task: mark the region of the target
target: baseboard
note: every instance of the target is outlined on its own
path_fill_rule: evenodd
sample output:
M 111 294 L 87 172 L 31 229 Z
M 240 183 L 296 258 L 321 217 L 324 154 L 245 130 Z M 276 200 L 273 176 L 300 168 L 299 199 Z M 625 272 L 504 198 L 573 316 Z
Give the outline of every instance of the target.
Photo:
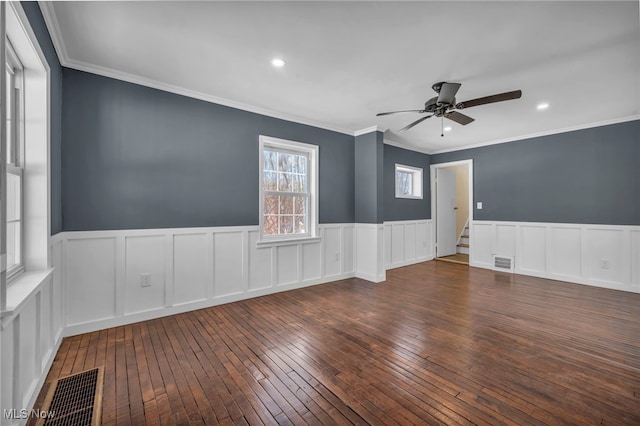
M 240 293 L 192 302 L 142 312 L 138 312 L 118 317 L 97 320 L 85 323 L 68 325 L 64 330 L 64 336 L 67 337 L 135 323 L 169 316 L 225 304 L 262 296 L 333 282 L 354 277 L 354 273 L 343 274 L 330 276 L 322 280 L 308 280 L 300 283 L 296 283 L 262 288 Z
M 386 273 L 375 275 L 363 273 L 356 273 L 355 276 L 357 278 L 363 279 L 374 283 L 378 283 L 386 281 Z
M 426 257 L 413 259 L 397 263 L 394 263 L 386 266 L 386 270 L 390 270 L 407 266 L 432 260 L 435 258 L 432 256 L 428 256 Z

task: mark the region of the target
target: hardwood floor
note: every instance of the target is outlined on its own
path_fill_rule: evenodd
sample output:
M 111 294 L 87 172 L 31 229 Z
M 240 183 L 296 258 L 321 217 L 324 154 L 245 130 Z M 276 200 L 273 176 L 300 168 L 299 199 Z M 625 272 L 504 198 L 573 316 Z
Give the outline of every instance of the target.
M 50 380 L 104 364 L 105 380 L 102 421 L 104 425 L 209 424 L 457 424 L 516 425 L 567 424 L 640 425 L 640 295 L 472 268 L 462 265 L 434 261 L 388 271 L 386 282 L 378 284 L 353 279 L 291 291 L 68 338 L 63 341 L 41 394 L 45 394 Z

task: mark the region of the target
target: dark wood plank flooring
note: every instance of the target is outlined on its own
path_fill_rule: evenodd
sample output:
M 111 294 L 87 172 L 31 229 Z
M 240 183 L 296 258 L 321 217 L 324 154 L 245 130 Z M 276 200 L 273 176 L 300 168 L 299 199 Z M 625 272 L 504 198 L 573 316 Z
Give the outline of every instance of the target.
M 432 424 L 536 425 L 549 424 L 640 425 L 640 295 L 472 268 L 447 262 L 429 262 L 388 271 L 386 282 L 377 284 L 351 279 L 224 305 L 64 339 L 41 394 L 55 378 L 103 365 L 105 376 L 102 422 L 106 425 L 301 424 Z

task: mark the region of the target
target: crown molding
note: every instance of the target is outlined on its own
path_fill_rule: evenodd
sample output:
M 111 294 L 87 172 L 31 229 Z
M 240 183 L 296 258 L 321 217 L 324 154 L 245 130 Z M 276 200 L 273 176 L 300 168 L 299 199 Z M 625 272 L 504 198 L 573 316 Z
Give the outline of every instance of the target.
M 375 126 L 374 126 L 358 130 L 352 133 L 353 137 L 378 131 L 383 131 L 377 125 Z
M 435 154 L 445 153 L 494 145 L 518 141 L 540 137 L 592 128 L 621 123 L 631 121 L 640 120 L 640 115 L 634 115 L 597 122 L 590 123 L 573 126 L 541 132 L 523 135 L 479 143 L 475 144 L 452 148 L 435 150 L 427 153 L 434 155 Z
M 47 28 L 51 37 L 52 42 L 56 51 L 58 58 L 62 65 L 69 62 L 69 58 L 67 50 L 63 40 L 57 17 L 53 6 L 53 2 L 49 1 L 38 1 L 38 4 L 44 19 Z
M 411 151 L 429 155 L 433 153 L 425 148 L 422 148 L 410 145 L 408 145 L 397 142 L 391 140 L 385 139 L 384 144 Z
M 195 99 L 257 114 L 283 120 L 353 136 L 352 130 L 335 126 L 331 126 L 325 123 L 311 120 L 301 117 L 242 103 L 196 91 L 135 75 L 74 60 L 70 60 L 64 66 L 74 69 L 143 86 Z
M 56 51 L 61 65 L 65 67 L 127 82 L 164 91 L 208 102 L 225 106 L 274 118 L 354 136 L 354 130 L 330 125 L 326 123 L 307 119 L 302 117 L 242 103 L 223 98 L 150 79 L 136 75 L 71 59 L 68 54 L 62 35 L 54 7 L 53 2 L 39 1 L 39 5 Z
M 374 126 L 355 131 L 300 117 L 250 105 L 168 84 L 136 75 L 127 73 L 74 60 L 69 57 L 62 35 L 52 1 L 40 1 L 38 3 L 61 65 L 65 67 L 123 81 L 221 105 L 274 118 L 323 129 L 353 136 L 357 136 L 375 131 L 385 131 L 378 126 Z M 469 149 L 568 132 L 636 120 L 640 119 L 640 114 L 625 117 L 580 125 L 495 140 L 457 147 L 429 150 L 384 139 L 385 144 L 413 151 L 432 155 Z

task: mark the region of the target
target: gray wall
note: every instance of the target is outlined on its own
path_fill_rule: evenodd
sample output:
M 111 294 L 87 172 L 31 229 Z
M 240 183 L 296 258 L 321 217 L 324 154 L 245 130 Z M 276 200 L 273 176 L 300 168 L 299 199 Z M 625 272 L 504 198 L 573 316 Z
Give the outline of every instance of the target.
M 377 131 L 361 135 L 355 137 L 355 222 L 360 223 L 383 223 L 384 202 L 383 197 L 383 133 Z
M 281 120 L 91 74 L 64 68 L 62 179 L 63 227 L 64 231 L 181 227 L 257 225 L 259 200 L 258 175 L 258 138 L 260 134 L 312 144 L 319 145 L 319 223 L 354 223 L 354 145 L 352 136 Z
M 466 150 L 432 155 L 431 163 L 440 163 L 465 159 L 474 159 L 474 202 L 483 201 L 483 210 L 474 210 L 474 220 L 532 221 L 536 222 L 629 225 L 640 225 L 640 121 L 633 121 Z
M 388 145 L 384 145 L 384 221 L 393 221 L 431 219 L 430 191 L 430 155 L 404 149 Z M 423 169 L 423 199 L 420 200 L 414 199 L 395 198 L 395 163 L 421 168 Z
M 57 234 L 62 231 L 62 201 L 61 168 L 62 114 L 62 69 L 37 2 L 20 2 L 23 8 L 40 46 L 44 53 L 50 69 L 50 142 L 51 210 L 51 235 Z

